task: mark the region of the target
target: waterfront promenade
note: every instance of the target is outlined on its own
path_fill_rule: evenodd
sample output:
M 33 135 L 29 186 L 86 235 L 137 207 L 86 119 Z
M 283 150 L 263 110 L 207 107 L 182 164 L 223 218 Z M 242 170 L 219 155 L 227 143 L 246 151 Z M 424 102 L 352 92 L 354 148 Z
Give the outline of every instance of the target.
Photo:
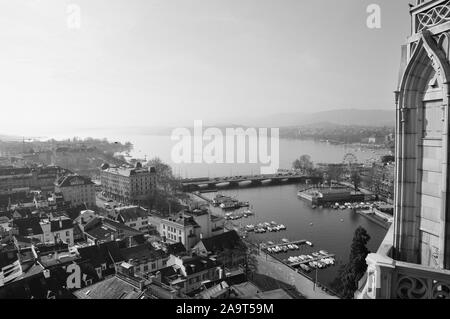
M 340 299 L 337 297 L 329 294 L 316 286 L 314 290 L 314 282 L 294 270 L 288 266 L 282 263 L 268 254 L 262 252 L 258 255 L 256 255 L 257 263 L 257 273 L 266 275 L 287 284 L 295 286 L 299 293 L 308 299 Z

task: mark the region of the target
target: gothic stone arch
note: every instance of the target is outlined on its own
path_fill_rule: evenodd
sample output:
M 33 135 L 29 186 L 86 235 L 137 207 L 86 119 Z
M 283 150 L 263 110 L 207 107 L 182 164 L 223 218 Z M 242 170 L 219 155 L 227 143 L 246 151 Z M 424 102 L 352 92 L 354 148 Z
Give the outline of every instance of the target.
M 448 118 L 450 67 L 445 51 L 441 49 L 430 33 L 425 30 L 417 43 L 413 46 L 412 53 L 400 84 L 396 126 L 397 141 L 396 156 L 397 160 L 396 175 L 397 179 L 396 190 L 396 205 L 394 245 L 396 259 L 437 268 L 449 268 L 450 245 L 447 239 L 449 215 L 447 208 L 448 186 Z M 440 38 L 439 44 L 448 43 L 447 38 Z

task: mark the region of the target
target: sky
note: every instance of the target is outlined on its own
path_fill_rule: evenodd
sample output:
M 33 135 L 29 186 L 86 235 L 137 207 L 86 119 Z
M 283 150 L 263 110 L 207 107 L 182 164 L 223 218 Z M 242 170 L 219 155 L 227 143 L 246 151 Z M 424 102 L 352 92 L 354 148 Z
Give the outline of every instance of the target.
M 1 113 L 0 134 L 26 134 L 98 127 L 145 127 L 171 125 L 196 120 L 238 119 L 279 113 L 310 112 L 347 108 L 370 109 L 393 109 L 393 92 L 396 88 L 400 61 L 400 47 L 410 33 L 409 0 L 338 0 L 102 0 L 0 0 L 0 107 Z M 381 7 L 381 29 L 367 28 L 367 8 L 373 2 Z

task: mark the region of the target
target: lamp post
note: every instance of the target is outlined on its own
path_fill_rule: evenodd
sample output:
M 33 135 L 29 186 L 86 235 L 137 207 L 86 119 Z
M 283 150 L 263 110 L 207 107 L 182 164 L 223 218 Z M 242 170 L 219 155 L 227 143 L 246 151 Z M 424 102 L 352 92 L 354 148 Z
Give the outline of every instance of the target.
M 315 275 L 314 286 L 313 290 L 315 291 L 317 280 L 318 273 L 318 269 L 316 266 L 315 271 Z

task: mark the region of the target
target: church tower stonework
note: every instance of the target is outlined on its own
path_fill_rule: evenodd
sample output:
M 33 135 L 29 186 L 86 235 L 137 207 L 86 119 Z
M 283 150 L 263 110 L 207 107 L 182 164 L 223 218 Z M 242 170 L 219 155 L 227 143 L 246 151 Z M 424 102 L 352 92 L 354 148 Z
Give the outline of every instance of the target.
M 423 299 L 450 298 L 450 195 L 449 163 L 450 159 L 449 134 L 450 115 L 449 111 L 450 85 L 450 0 L 417 0 L 415 5 L 411 7 L 412 33 L 402 51 L 402 60 L 399 85 L 395 93 L 396 113 L 396 159 L 395 210 L 394 223 L 376 254 L 371 254 L 367 257 L 368 269 L 355 296 L 357 298 L 418 298 Z

